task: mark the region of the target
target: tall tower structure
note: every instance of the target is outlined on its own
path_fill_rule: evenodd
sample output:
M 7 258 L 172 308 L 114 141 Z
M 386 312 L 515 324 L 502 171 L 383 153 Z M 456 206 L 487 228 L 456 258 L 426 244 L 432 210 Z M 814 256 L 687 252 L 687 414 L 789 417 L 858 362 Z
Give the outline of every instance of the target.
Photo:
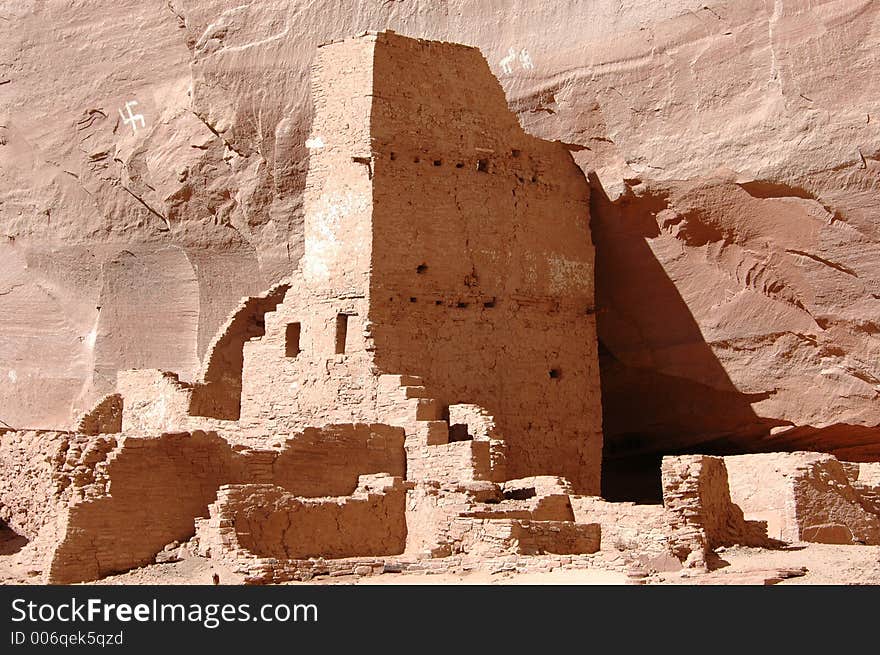
M 602 441 L 593 273 L 594 252 L 589 229 L 589 186 L 564 146 L 527 135 L 507 107 L 504 93 L 477 48 L 407 38 L 391 33 L 377 33 L 321 47 L 312 73 L 315 114 L 309 145 L 311 154 L 305 201 L 305 253 L 283 303 L 266 316 L 266 335 L 245 344 L 241 420 L 243 425 L 276 433 L 324 423 L 383 420 L 379 378 L 392 375 L 415 378 L 441 406 L 472 402 L 493 415 L 497 432 L 507 444 L 507 474 L 511 478 L 545 474 L 564 475 L 581 492 L 599 494 Z

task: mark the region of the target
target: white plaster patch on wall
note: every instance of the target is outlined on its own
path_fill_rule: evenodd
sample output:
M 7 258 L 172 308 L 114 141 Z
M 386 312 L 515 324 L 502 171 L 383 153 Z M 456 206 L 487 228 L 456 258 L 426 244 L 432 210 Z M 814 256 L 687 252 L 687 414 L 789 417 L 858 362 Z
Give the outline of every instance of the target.
M 325 143 L 320 135 L 315 137 L 312 137 L 306 140 L 305 144 L 306 148 L 311 149 L 319 149 L 324 147 Z
M 7 374 L 7 377 L 10 382 L 10 383 L 15 384 L 17 381 L 17 374 L 15 370 L 10 369 Z
M 570 260 L 563 257 L 550 257 L 548 261 L 550 282 L 550 290 L 555 293 L 589 288 L 593 270 L 591 265 L 587 262 Z
M 329 279 L 330 271 L 327 265 L 336 262 L 343 240 L 351 236 L 339 234 L 344 218 L 357 213 L 366 213 L 370 210 L 369 197 L 349 191 L 344 193 L 336 193 L 322 198 L 320 206 L 314 208 L 314 219 L 308 223 L 309 228 L 306 234 L 306 243 L 303 272 L 305 278 L 314 281 Z
M 87 347 L 91 350 L 93 350 L 96 344 L 98 328 L 96 324 L 91 331 L 86 335 L 85 339 L 85 343 Z

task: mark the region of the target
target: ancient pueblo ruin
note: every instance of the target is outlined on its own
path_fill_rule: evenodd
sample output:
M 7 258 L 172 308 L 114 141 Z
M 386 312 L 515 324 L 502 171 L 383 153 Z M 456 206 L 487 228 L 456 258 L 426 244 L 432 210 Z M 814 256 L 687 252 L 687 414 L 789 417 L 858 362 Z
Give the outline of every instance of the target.
M 191 559 L 233 581 L 258 584 L 389 575 L 546 574 L 608 571 L 631 583 L 773 583 L 810 574 L 809 548 L 825 545 L 841 558 L 866 551 L 879 567 L 880 526 L 880 441 L 872 431 L 878 409 L 851 400 L 879 380 L 856 376 L 847 390 L 814 390 L 806 364 L 792 363 L 798 382 L 762 396 L 727 375 L 739 367 L 761 368 L 761 347 L 787 351 L 792 362 L 807 361 L 797 342 L 821 352 L 825 378 L 843 375 L 859 335 L 827 312 L 808 325 L 795 325 L 771 303 L 809 304 L 781 270 L 800 280 L 822 264 L 805 241 L 826 239 L 842 218 L 807 194 L 737 181 L 729 170 L 707 180 L 652 183 L 626 173 L 618 189 L 600 186 L 587 158 L 611 143 L 597 139 L 588 146 L 532 135 L 548 133 L 517 117 L 491 65 L 477 47 L 409 37 L 387 30 L 321 43 L 306 74 L 314 117 L 297 142 L 307 149 L 301 194 L 301 253 L 280 276 L 229 306 L 210 335 L 199 325 L 203 356 L 181 355 L 182 336 L 155 347 L 154 366 L 127 366 L 152 338 L 192 319 L 176 269 L 179 253 L 156 247 L 119 253 L 104 264 L 95 360 L 86 391 L 69 403 L 52 381 L 40 391 L 7 391 L 0 429 L 0 517 L 7 533 L 6 582 L 79 583 Z M 686 303 L 633 258 L 648 251 L 643 236 L 625 249 L 608 232 L 640 231 L 678 251 L 667 256 L 684 268 L 696 251 L 734 267 L 740 287 L 768 301 L 756 311 L 780 325 L 774 344 L 725 341 L 722 355 L 708 366 L 709 347 L 688 341 L 697 325 L 666 315 L 627 320 L 623 300 L 638 308 Z M 784 264 L 775 245 L 759 258 L 745 240 L 761 238 L 756 226 L 733 231 L 725 212 L 788 222 L 792 241 Z M 801 408 L 820 392 L 841 420 L 801 420 L 767 408 L 799 392 Z M 135 105 L 126 113 L 89 119 L 138 134 Z M 700 290 L 706 304 L 737 301 L 711 280 Z M 630 290 L 611 296 L 597 288 L 597 277 L 617 275 Z M 512 47 L 499 70 L 527 70 L 533 61 Z M 248 149 L 222 129 L 226 156 L 239 160 Z M 670 329 L 664 348 L 634 347 L 641 320 L 643 344 L 657 344 L 659 322 Z M 181 187 L 211 173 L 195 162 L 179 174 Z M 755 565 L 724 568 L 727 552 L 752 553 Z M 37 418 L 48 407 L 77 407 L 75 419 Z M 209 134 L 188 149 L 206 158 L 220 136 Z M 223 48 L 217 25 L 192 48 Z M 154 302 L 163 309 L 159 321 L 130 308 Z M 181 212 L 196 191 L 189 190 L 168 201 Z M 148 184 L 129 161 L 131 187 Z M 856 273 L 841 263 L 834 273 L 850 281 Z M 0 325 L 2 339 L 25 338 Z M 279 179 L 294 174 L 275 160 Z M 212 287 L 197 289 L 209 306 Z M 544 94 L 546 116 L 556 112 Z

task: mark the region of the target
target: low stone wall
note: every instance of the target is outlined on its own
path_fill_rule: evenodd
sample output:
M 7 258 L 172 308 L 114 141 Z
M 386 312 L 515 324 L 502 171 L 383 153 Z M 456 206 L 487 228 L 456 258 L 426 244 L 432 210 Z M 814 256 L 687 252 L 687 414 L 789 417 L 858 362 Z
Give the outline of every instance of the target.
M 662 555 L 669 552 L 670 517 L 662 505 L 639 505 L 629 502 L 610 502 L 596 496 L 571 496 L 570 501 L 573 509 L 575 521 L 579 523 L 598 523 L 602 530 L 602 550 L 632 551 L 652 557 Z
M 600 526 L 596 524 L 578 524 L 568 521 L 536 521 L 520 519 L 478 519 L 458 516 L 452 521 L 451 530 L 455 541 L 460 544 L 460 552 L 483 557 L 500 557 L 513 554 L 525 555 L 556 554 L 568 555 L 594 553 L 600 549 Z
M 114 434 L 122 432 L 123 408 L 123 398 L 119 393 L 113 393 L 105 396 L 99 400 L 91 410 L 83 415 L 79 420 L 76 427 L 76 432 L 86 435 L 109 434 Z
M 406 536 L 404 509 L 406 486 L 402 478 L 383 475 L 362 476 L 355 492 L 351 496 L 323 498 L 308 498 L 298 497 L 274 485 L 229 485 L 222 487 L 215 502 L 209 507 L 209 519 L 199 521 L 197 533 L 201 552 L 212 557 L 252 560 L 256 558 L 297 559 L 316 557 L 334 558 L 397 555 L 404 551 Z

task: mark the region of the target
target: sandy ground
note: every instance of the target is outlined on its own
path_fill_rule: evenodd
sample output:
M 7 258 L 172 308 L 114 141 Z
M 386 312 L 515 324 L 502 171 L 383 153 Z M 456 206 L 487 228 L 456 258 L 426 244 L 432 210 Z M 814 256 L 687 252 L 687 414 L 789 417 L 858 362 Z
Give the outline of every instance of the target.
M 670 572 L 651 575 L 646 584 L 759 584 L 776 570 L 807 568 L 805 575 L 780 581 L 786 585 L 819 584 L 880 585 L 880 546 L 848 546 L 817 544 L 797 544 L 782 550 L 736 547 L 719 550 L 715 569 L 711 573 L 695 575 L 689 572 Z M 308 584 L 410 585 L 422 584 L 523 585 L 529 584 L 568 585 L 611 585 L 627 583 L 627 575 L 619 570 L 593 568 L 578 570 L 556 570 L 538 573 L 524 573 L 476 571 L 459 574 L 390 574 L 368 577 L 320 577 Z M 151 565 L 106 578 L 96 584 L 211 584 L 214 573 L 220 576 L 220 584 L 242 584 L 243 577 L 230 568 L 205 559 L 195 557 L 172 563 Z M 3 529 L 0 533 L 0 584 L 26 584 L 38 582 L 39 578 L 26 563 L 24 540 Z

